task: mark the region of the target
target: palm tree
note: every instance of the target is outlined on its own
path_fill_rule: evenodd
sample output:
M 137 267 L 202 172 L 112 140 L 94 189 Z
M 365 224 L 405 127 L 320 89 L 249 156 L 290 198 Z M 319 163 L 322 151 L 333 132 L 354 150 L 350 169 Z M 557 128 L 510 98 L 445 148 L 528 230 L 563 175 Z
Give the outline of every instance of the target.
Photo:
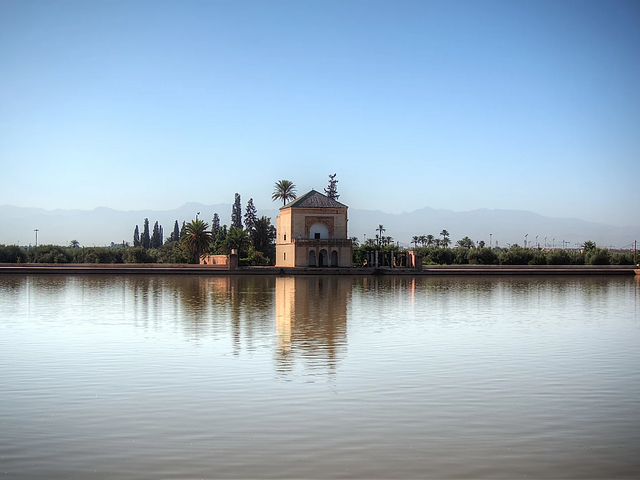
M 414 244 L 414 248 L 417 248 L 417 243 L 421 242 L 420 241 L 420 237 L 418 236 L 413 236 L 411 242 L 412 243 Z
M 426 235 L 425 240 L 426 246 L 428 247 L 434 244 L 435 239 L 434 235 L 430 234 L 428 235 Z
M 291 181 L 287 180 L 281 180 L 276 182 L 274 191 L 272 195 L 272 201 L 283 200 L 283 207 L 290 200 L 296 199 L 296 187 Z
M 227 250 L 231 251 L 231 249 L 237 249 L 239 255 L 242 259 L 246 254 L 251 244 L 249 236 L 245 230 L 239 227 L 230 226 L 229 230 L 225 239 L 225 245 Z
M 192 256 L 192 260 L 194 263 L 198 261 L 200 256 L 208 248 L 212 241 L 212 237 L 211 232 L 206 229 L 210 226 L 202 220 L 197 219 L 187 223 L 184 227 L 184 234 L 180 240 L 181 244 L 185 246 Z
M 386 231 L 386 230 L 382 224 L 379 224 L 378 228 L 375 230 L 380 232 L 378 238 L 381 239 L 382 239 L 382 233 Z
M 448 231 L 445 229 L 443 229 L 440 233 L 440 234 L 443 238 L 442 237 L 441 245 L 445 247 L 445 248 L 449 245 L 450 241 L 449 236 L 450 235 Z
M 475 247 L 475 244 L 473 240 L 472 240 L 467 236 L 466 236 L 460 240 L 457 241 L 457 245 L 460 247 L 466 248 L 470 249 Z
M 75 239 L 74 239 L 69 242 L 69 247 L 72 248 L 78 248 L 80 247 L 80 243 Z

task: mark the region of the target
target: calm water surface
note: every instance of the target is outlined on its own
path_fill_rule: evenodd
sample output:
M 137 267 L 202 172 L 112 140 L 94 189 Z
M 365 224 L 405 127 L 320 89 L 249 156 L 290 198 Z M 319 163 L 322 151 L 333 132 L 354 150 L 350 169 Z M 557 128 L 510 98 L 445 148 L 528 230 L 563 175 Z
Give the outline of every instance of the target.
M 127 276 L 0 276 L 0 478 L 22 479 L 295 478 L 640 478 L 640 280 L 636 278 L 522 278 L 518 277 L 442 278 Z

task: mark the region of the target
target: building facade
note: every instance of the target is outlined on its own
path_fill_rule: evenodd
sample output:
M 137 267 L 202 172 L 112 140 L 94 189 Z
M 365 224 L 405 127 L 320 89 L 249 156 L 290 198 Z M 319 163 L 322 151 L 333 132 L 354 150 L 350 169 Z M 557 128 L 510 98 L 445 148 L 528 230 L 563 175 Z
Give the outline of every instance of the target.
M 276 267 L 352 267 L 352 242 L 347 235 L 347 213 L 348 207 L 314 190 L 307 193 L 282 207 L 277 218 L 276 261 Z

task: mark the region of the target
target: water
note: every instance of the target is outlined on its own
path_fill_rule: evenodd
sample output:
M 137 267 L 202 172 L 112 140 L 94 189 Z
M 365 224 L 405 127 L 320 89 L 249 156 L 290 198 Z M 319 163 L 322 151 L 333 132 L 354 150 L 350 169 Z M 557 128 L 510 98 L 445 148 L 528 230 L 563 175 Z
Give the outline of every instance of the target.
M 477 278 L 333 277 L 80 276 L 0 276 L 0 478 L 99 479 L 222 478 L 640 478 L 640 282 L 638 278 L 486 277 Z

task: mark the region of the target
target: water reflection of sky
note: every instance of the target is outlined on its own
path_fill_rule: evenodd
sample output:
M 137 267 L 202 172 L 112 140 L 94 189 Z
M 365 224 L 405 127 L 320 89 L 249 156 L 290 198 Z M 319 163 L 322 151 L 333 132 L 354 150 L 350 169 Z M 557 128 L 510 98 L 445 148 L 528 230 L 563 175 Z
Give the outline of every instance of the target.
M 0 378 L 4 389 L 0 399 L 0 459 L 10 478 L 108 477 L 113 478 L 160 478 L 172 472 L 181 477 L 305 478 L 353 476 L 359 478 L 466 478 L 520 476 L 555 478 L 560 472 L 574 478 L 635 478 L 640 468 L 634 448 L 639 444 L 639 393 L 640 281 L 632 278 L 576 277 L 336 277 L 82 276 L 0 276 Z
M 437 335 L 457 335 L 463 330 L 491 330 L 492 335 L 499 335 L 498 324 L 521 323 L 532 329 L 544 325 L 546 332 L 571 328 L 583 329 L 586 324 L 613 320 L 621 313 L 616 307 L 624 295 L 637 308 L 640 280 L 599 277 L 462 277 L 240 276 L 56 276 L 0 276 L 0 308 L 12 314 L 3 318 L 3 326 L 24 329 L 46 327 L 54 335 L 56 331 L 82 343 L 103 339 L 134 341 L 141 335 L 172 345 L 179 341 L 195 348 L 211 348 L 234 355 L 263 355 L 271 357 L 279 375 L 313 375 L 334 374 L 348 354 L 349 336 L 360 338 L 383 332 L 390 341 L 399 341 L 397 334 L 401 329 L 407 343 L 437 325 Z

